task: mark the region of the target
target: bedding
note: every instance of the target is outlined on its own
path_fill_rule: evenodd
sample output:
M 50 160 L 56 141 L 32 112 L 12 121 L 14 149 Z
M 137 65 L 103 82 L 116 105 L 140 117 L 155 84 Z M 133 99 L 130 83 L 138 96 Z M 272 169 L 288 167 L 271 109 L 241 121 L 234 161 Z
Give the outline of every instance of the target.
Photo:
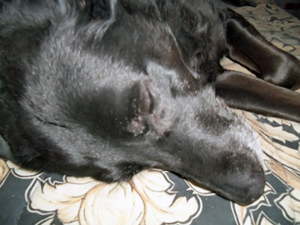
M 276 118 L 266 117 L 251 113 L 235 110 L 235 112 L 242 115 L 258 134 L 264 153 L 265 174 L 267 180 L 263 196 L 249 206 L 243 207 L 226 200 L 179 177 L 169 172 L 154 169 L 144 171 L 138 174 L 129 182 L 107 184 L 88 178 L 77 178 L 47 173 L 37 173 L 33 171 L 26 171 L 8 161 L 0 159 L 0 224 L 6 225 L 53 224 L 57 225 L 64 224 L 74 225 L 79 224 L 95 225 L 100 224 L 122 224 L 126 225 L 139 224 L 153 225 L 158 224 L 197 224 L 216 225 L 285 224 L 300 224 L 300 156 L 299 152 L 300 124 L 293 122 Z M 244 16 L 272 43 L 278 47 L 300 58 L 300 21 L 287 13 L 271 2 L 260 2 L 257 7 L 245 7 L 235 8 L 236 11 Z M 226 68 L 251 73 L 244 68 L 228 59 L 224 59 L 221 64 Z

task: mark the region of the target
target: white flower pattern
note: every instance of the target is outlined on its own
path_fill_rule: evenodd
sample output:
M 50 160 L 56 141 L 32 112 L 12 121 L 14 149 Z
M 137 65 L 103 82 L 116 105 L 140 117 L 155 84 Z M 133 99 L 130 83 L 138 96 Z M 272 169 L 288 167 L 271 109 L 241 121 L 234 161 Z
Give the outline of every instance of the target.
M 134 176 L 130 182 L 125 182 L 108 184 L 94 180 L 90 178 L 81 178 L 67 177 L 65 182 L 56 184 L 44 183 L 38 180 L 33 183 L 30 189 L 28 196 L 30 211 L 45 214 L 45 212 L 56 214 L 63 224 L 80 224 L 85 225 L 104 224 L 126 224 L 130 225 L 139 224 L 173 224 L 179 222 L 182 224 L 190 224 L 193 218 L 197 216 L 200 211 L 201 203 L 197 195 L 189 199 L 185 197 L 176 198 L 176 192 L 170 191 L 173 184 L 167 181 L 163 172 L 156 170 L 146 170 Z M 53 214 L 49 219 L 53 219 Z

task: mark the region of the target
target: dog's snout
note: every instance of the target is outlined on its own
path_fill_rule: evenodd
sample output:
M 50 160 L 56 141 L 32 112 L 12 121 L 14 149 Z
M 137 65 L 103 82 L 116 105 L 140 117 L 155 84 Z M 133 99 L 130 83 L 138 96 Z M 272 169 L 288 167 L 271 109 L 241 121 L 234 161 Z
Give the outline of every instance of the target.
M 249 176 L 244 176 L 242 180 L 237 181 L 237 188 L 239 184 L 244 186 L 241 188 L 240 192 L 244 194 L 239 197 L 241 198 L 235 201 L 241 205 L 248 205 L 254 202 L 255 201 L 263 194 L 265 185 L 265 177 L 264 172 L 262 168 L 254 168 L 252 172 L 249 173 Z
M 245 205 L 247 205 L 255 201 L 256 200 L 263 194 L 265 185 L 265 177 L 263 171 L 257 171 L 253 173 L 253 177 L 252 182 L 249 187 L 248 194 L 248 196 L 243 203 Z
M 237 203 L 241 205 L 248 205 L 252 203 L 258 199 L 262 195 L 264 191 L 265 182 L 265 178 L 264 171 L 261 165 L 254 160 L 250 158 L 244 162 L 242 161 L 240 166 L 236 166 L 239 168 L 235 168 L 235 172 L 231 172 L 229 176 L 225 178 L 226 182 L 222 186 L 222 191 L 221 195 L 225 193 L 225 196 L 229 199 L 233 200 Z M 226 190 L 233 190 L 237 190 L 233 193 L 229 195 L 230 191 L 226 192 Z

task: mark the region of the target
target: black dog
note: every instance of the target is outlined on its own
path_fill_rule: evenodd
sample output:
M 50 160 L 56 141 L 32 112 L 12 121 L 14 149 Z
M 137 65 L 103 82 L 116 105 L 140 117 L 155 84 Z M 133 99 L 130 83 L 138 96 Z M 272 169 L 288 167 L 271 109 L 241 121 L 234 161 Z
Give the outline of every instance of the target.
M 300 63 L 292 56 L 274 47 L 263 39 L 254 28 L 241 17 L 216 0 L 46 0 L 12 0 L 2 5 L 0 20 L 0 67 L 1 71 L 0 120 L 0 152 L 3 157 L 30 169 L 55 172 L 78 176 L 90 176 L 101 181 L 112 182 L 129 179 L 139 171 L 154 167 L 172 171 L 212 190 L 224 197 L 241 204 L 250 204 L 263 193 L 265 183 L 261 149 L 256 135 L 242 119 L 230 111 L 226 105 L 259 113 L 300 121 L 300 95 L 287 89 L 272 84 L 294 89 L 300 86 Z M 233 71 L 226 71 L 218 63 L 225 54 L 249 68 L 265 81 Z

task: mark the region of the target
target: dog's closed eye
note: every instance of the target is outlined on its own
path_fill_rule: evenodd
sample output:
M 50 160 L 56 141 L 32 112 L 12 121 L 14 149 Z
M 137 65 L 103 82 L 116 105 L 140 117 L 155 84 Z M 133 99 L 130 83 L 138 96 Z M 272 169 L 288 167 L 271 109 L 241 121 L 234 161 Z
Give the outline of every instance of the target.
M 147 87 L 151 81 L 147 80 L 143 82 L 143 83 L 140 87 L 140 96 L 138 105 L 138 109 L 137 113 L 141 115 L 145 114 L 152 113 L 154 108 L 154 98 L 151 93 L 149 89 Z
M 153 114 L 154 106 L 154 101 L 155 101 L 154 97 L 151 93 L 151 92 L 148 88 L 151 82 L 150 80 L 146 80 L 140 83 L 139 90 L 138 98 L 134 99 L 132 105 L 133 103 L 133 108 L 135 113 L 135 117 L 132 120 L 127 126 L 128 131 L 132 133 L 136 136 L 144 133 L 148 130 L 148 126 L 147 119 L 149 115 Z
M 132 133 L 136 136 L 142 134 L 144 134 L 149 131 L 153 131 L 153 133 L 156 139 L 159 138 L 164 137 L 167 132 L 169 131 L 172 126 L 174 121 L 173 122 L 174 117 L 173 117 L 168 114 L 173 113 L 168 109 L 167 104 L 164 104 L 162 94 L 159 88 L 155 86 L 151 79 L 146 79 L 140 83 L 139 94 L 138 100 L 134 101 L 134 106 L 135 116 L 132 120 L 127 127 L 128 131 Z

